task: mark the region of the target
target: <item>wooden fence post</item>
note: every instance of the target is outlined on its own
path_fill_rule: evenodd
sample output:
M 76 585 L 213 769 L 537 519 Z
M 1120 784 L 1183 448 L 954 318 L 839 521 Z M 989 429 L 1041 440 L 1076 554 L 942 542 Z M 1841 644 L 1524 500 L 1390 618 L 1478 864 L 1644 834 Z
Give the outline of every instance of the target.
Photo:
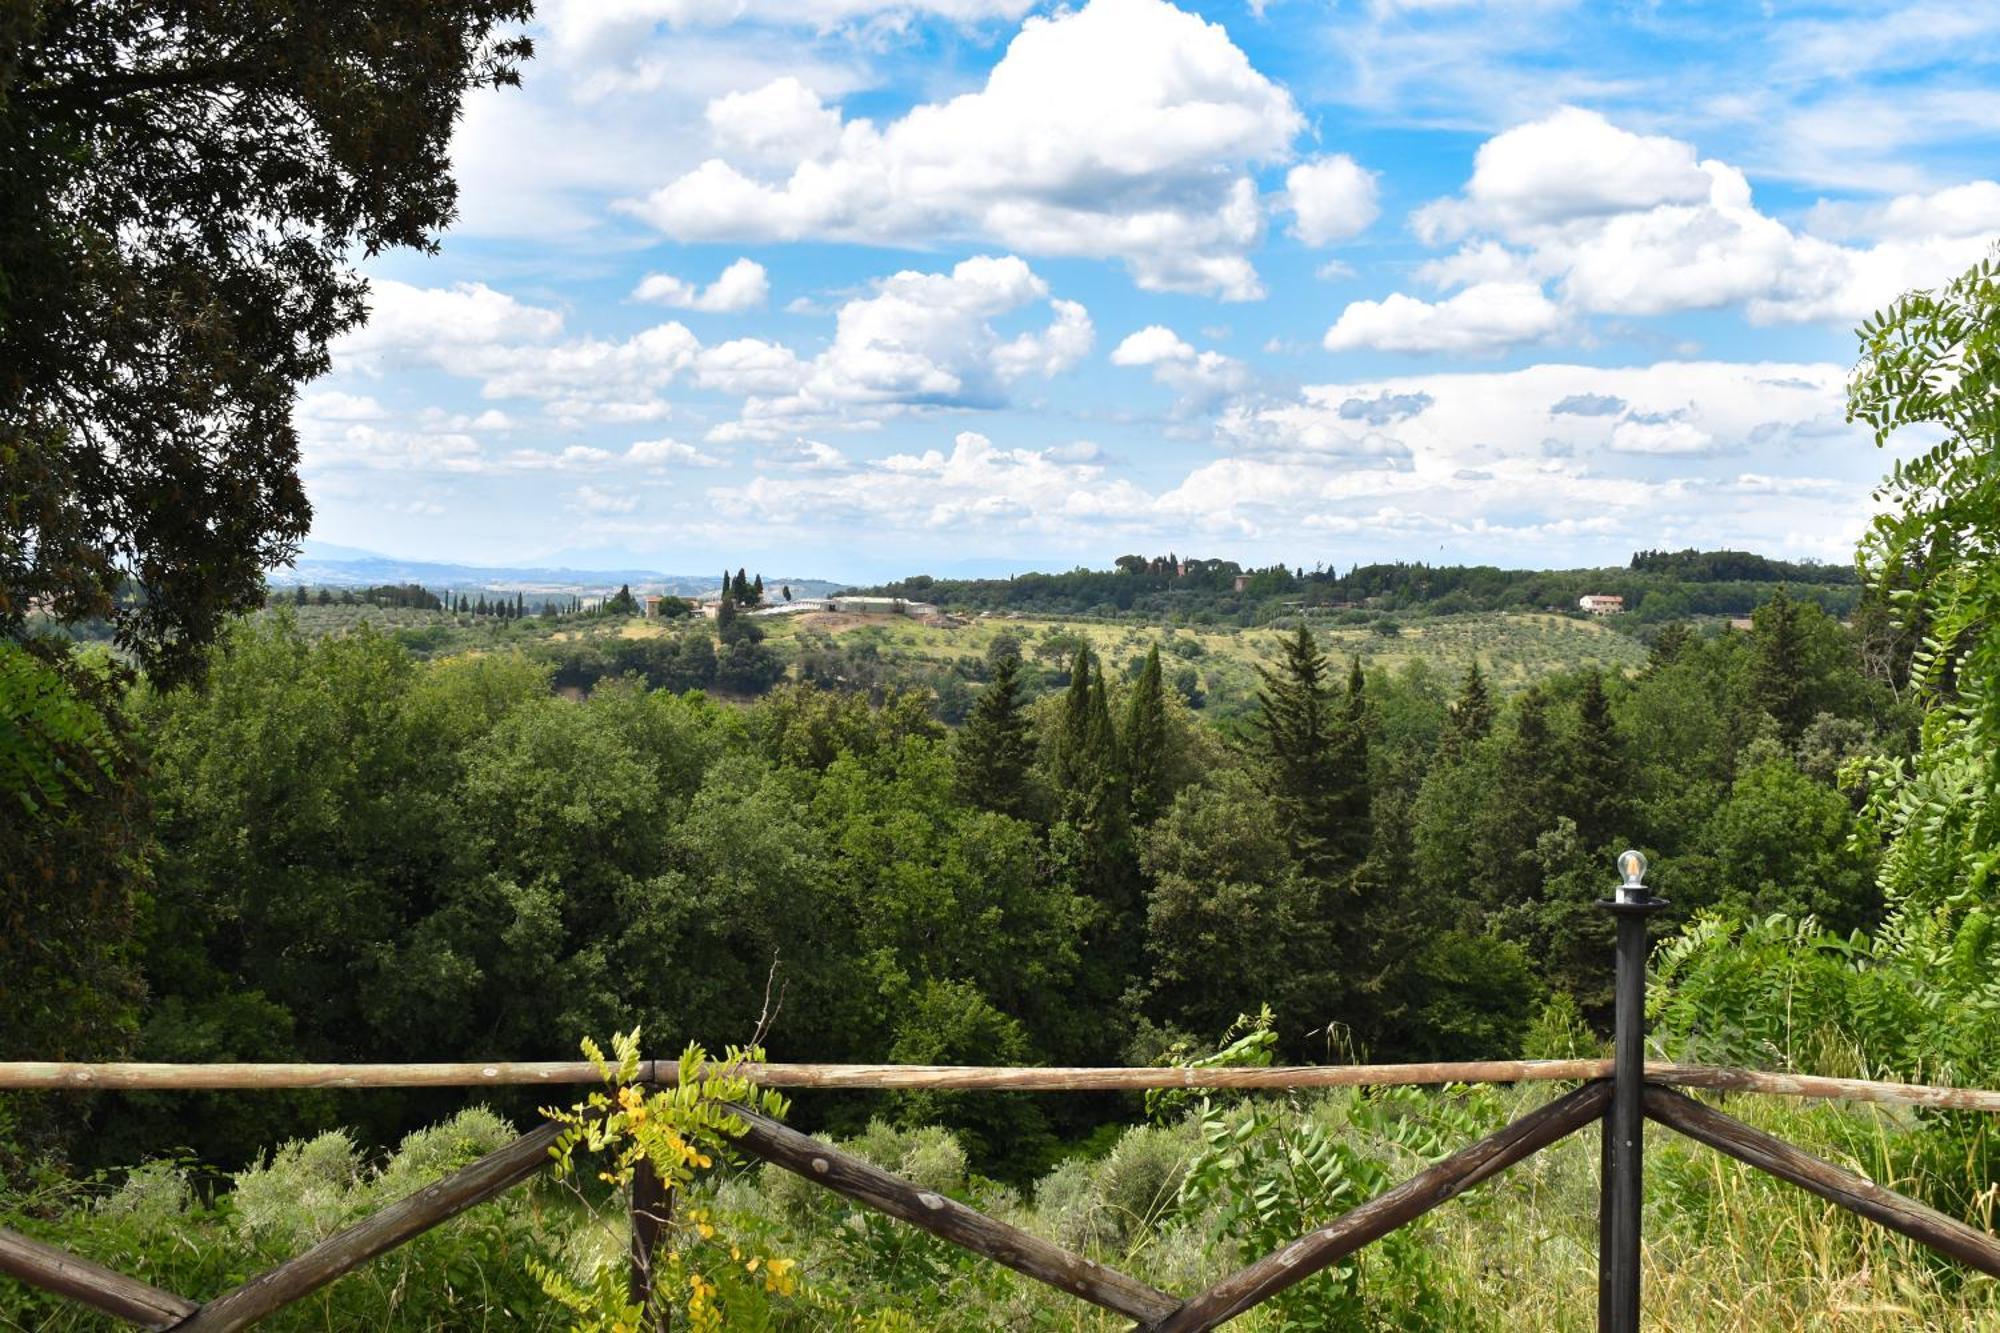
M 653 1328 L 663 1333 L 670 1325 L 670 1310 L 664 1305 L 652 1311 L 656 1292 L 655 1263 L 672 1220 L 675 1193 L 665 1184 L 649 1160 L 640 1160 L 634 1168 L 629 1209 L 629 1254 L 628 1301 L 650 1310 Z M 658 1061 L 644 1061 L 639 1086 L 649 1090 L 658 1086 Z
M 630 1273 L 628 1283 L 628 1299 L 635 1304 L 650 1308 L 655 1295 L 654 1274 L 655 1262 L 667 1229 L 671 1222 L 674 1203 L 674 1192 L 664 1184 L 650 1161 L 641 1160 L 635 1167 L 630 1204 Z M 669 1326 L 669 1311 L 662 1305 L 654 1316 L 653 1328 L 664 1330 Z

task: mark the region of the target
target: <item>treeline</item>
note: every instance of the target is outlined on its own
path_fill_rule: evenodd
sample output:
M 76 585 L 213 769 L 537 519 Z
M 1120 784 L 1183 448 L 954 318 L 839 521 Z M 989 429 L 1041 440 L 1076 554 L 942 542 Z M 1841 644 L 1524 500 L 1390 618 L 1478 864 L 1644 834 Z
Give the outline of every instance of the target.
M 1507 570 L 1492 566 L 1435 566 L 1422 563 L 1374 563 L 1339 571 L 1278 566 L 1249 570 L 1229 561 L 1123 556 L 1112 570 L 1020 575 L 1009 579 L 945 580 L 918 575 L 874 590 L 878 594 L 927 599 L 957 609 L 1115 617 L 1129 615 L 1196 623 L 1261 624 L 1317 609 L 1440 614 L 1507 611 L 1577 611 L 1579 597 L 1592 594 L 1622 596 L 1630 619 L 1648 625 L 1697 616 L 1747 616 L 1782 584 L 1836 617 L 1851 613 L 1862 597 L 1858 577 L 1852 568 L 1778 561 L 1744 552 L 1637 552 L 1628 568 L 1545 571 Z
M 1630 843 L 1654 853 L 1676 912 L 1809 910 L 1841 930 L 1878 916 L 1868 838 L 1835 775 L 1855 753 L 1905 744 L 1907 721 L 1884 688 L 1857 671 L 1848 634 L 1815 607 L 1777 597 L 1749 634 L 1664 634 L 1637 679 L 1576 671 L 1500 705 L 1476 670 L 1459 682 L 1331 664 L 1302 628 L 1266 675 L 1249 738 L 1230 743 L 1191 714 L 1155 651 L 1125 680 L 1078 646 L 1060 689 L 1030 703 L 1019 658 L 1001 650 L 956 732 L 937 723 L 931 698 L 888 688 L 879 699 L 788 683 L 745 709 L 712 702 L 650 656 L 575 704 L 551 694 L 561 670 L 506 652 L 422 662 L 368 629 L 308 643 L 282 617 L 236 625 L 213 654 L 204 691 L 136 691 L 129 708 L 150 763 L 153 884 L 130 945 L 100 960 L 105 995 L 132 995 L 131 1024 L 74 1032 L 64 1052 L 162 1059 L 418 1059 L 562 1057 L 579 1034 L 631 1025 L 717 1045 L 744 1035 L 776 967 L 774 1059 L 994 1063 L 1149 1061 L 1174 1043 L 1198 1043 L 1265 1001 L 1280 1013 L 1285 1058 L 1456 1058 L 1515 1054 L 1538 1014 L 1598 1015 L 1608 976 L 1601 898 L 1614 851 Z M 168 1141 L 228 1164 L 328 1113 L 304 1097 L 185 1105 L 109 1100 L 65 1127 L 72 1150 L 96 1161 L 133 1161 Z M 998 1170 L 1033 1172 L 1086 1111 L 1025 1101 L 902 1097 L 817 1111 L 849 1125 L 871 1110 L 951 1124 Z M 383 1140 L 438 1108 L 421 1095 L 348 1097 L 339 1115 Z M 715 662 L 764 648 L 742 617 Z M 706 638 L 628 641 L 698 658 Z M 17 1055 L 49 1054 L 32 1032 L 14 1032 Z

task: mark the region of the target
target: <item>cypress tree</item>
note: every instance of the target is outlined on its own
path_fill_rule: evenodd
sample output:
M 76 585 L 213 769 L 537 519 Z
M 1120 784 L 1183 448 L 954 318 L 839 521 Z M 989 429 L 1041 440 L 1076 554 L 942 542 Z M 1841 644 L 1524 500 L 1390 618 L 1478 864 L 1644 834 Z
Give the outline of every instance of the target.
M 958 786 L 964 799 L 977 806 L 1019 818 L 1026 818 L 1030 808 L 1028 772 L 1033 756 L 1033 744 L 1022 702 L 1018 659 L 1006 658 L 997 665 L 992 682 L 979 694 L 968 720 L 957 735 L 955 761 Z
M 730 586 L 731 595 L 737 602 L 747 605 L 752 602 L 750 586 L 745 568 L 739 567 Z
M 760 573 L 755 577 L 751 586 L 752 599 L 755 604 L 762 604 L 765 593 L 764 584 Z
M 1159 650 L 1156 644 L 1150 650 L 1126 706 L 1122 739 L 1129 802 L 1134 824 L 1148 825 L 1162 812 L 1171 797 L 1169 767 L 1171 742 Z

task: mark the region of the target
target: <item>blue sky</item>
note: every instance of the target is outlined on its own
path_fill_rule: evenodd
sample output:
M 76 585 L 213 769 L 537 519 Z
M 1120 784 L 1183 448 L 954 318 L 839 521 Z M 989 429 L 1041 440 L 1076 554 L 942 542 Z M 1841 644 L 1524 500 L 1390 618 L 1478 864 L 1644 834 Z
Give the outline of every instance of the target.
M 424 558 L 693 571 L 733 565 L 840 579 L 1105 564 L 1124 551 L 1195 553 L 1311 567 L 1396 558 L 1538 566 L 1622 562 L 1636 547 L 1727 546 L 1845 561 L 1889 458 L 1842 418 L 1856 322 L 1902 290 L 1956 274 L 2000 238 L 2000 7 L 1133 0 L 572 0 L 542 6 L 524 87 L 473 98 L 454 146 L 462 213 L 437 256 L 390 255 L 369 265 L 375 313 L 298 405 L 317 540 Z

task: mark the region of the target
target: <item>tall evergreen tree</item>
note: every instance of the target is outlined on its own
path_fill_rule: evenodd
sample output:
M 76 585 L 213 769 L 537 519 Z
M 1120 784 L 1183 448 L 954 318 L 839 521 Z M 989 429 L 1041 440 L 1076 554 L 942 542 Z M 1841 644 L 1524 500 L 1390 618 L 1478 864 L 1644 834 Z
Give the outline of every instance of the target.
M 1599 672 L 1586 673 L 1578 700 L 1578 723 L 1566 776 L 1568 812 L 1576 823 L 1581 844 L 1594 851 L 1624 833 L 1630 798 L 1630 785 L 1625 754 Z
M 1499 781 L 1482 805 L 1472 835 L 1478 848 L 1472 861 L 1489 906 L 1500 910 L 1538 897 L 1541 875 L 1534 854 L 1538 838 L 1556 820 L 1563 797 L 1559 779 L 1562 760 L 1556 735 L 1549 721 L 1549 697 L 1537 686 L 1520 696 L 1512 730 L 1499 754 Z
M 1806 650 L 1798 607 L 1781 584 L 1770 599 L 1753 614 L 1754 656 L 1751 671 L 1751 693 L 1754 704 L 1773 717 L 1787 743 L 1795 742 L 1811 718 L 1805 715 L 1810 705 L 1806 689 Z
M 1276 668 L 1258 667 L 1263 686 L 1259 692 L 1260 713 L 1256 722 L 1268 786 L 1294 854 L 1310 872 L 1320 877 L 1332 872 L 1339 842 L 1338 783 L 1334 764 L 1335 698 L 1327 678 L 1326 661 L 1309 629 L 1302 624 L 1284 644 L 1282 659 Z
M 1458 698 L 1451 705 L 1439 738 L 1439 759 L 1441 763 L 1457 763 L 1492 730 L 1495 712 L 1495 705 L 1485 678 L 1475 659 L 1467 669 Z
M 731 595 L 738 603 L 746 605 L 752 604 L 751 590 L 746 570 L 740 566 L 729 586 Z
M 997 666 L 991 683 L 980 693 L 964 726 L 957 734 L 955 755 L 957 782 L 964 799 L 990 810 L 1020 818 L 1027 817 L 1031 809 L 1029 773 L 1034 747 L 1023 705 L 1019 659 L 1005 659 Z
M 1686 622 L 1674 621 L 1663 627 L 1652 642 L 1645 671 L 1649 674 L 1674 663 L 1695 639 Z
M 754 579 L 751 586 L 752 600 L 754 604 L 762 604 L 765 594 L 764 584 L 760 572 Z
M 1141 826 L 1149 824 L 1162 812 L 1171 797 L 1170 784 L 1171 740 L 1159 650 L 1156 644 L 1149 651 L 1126 705 L 1120 748 L 1124 756 L 1128 798 L 1134 824 Z
M 1333 785 L 1329 802 L 1334 820 L 1334 835 L 1330 849 L 1343 871 L 1358 867 L 1369 851 L 1372 833 L 1371 795 L 1365 678 L 1358 656 L 1352 662 L 1339 723 L 1334 732 L 1330 768 Z

